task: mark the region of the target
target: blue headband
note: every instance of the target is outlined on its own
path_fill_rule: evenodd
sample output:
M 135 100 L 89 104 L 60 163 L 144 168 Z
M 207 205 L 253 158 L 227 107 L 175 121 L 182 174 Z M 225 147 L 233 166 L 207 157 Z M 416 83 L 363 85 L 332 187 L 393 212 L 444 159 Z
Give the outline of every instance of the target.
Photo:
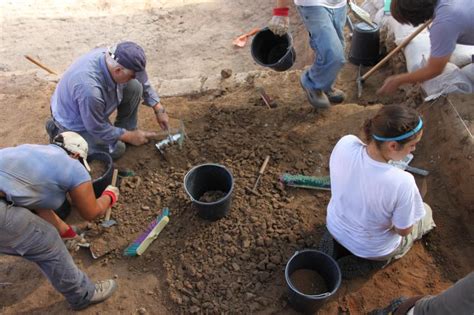
M 374 134 L 372 136 L 375 140 L 382 141 L 398 141 L 406 139 L 412 136 L 421 130 L 423 126 L 423 122 L 421 118 L 420 116 L 418 125 L 412 130 L 406 133 L 396 137 L 381 137 Z

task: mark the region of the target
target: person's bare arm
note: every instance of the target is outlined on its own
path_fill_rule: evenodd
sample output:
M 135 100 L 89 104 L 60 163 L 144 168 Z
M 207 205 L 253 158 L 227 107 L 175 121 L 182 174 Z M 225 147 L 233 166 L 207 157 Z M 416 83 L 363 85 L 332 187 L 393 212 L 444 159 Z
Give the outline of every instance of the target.
M 127 130 L 121 135 L 119 139 L 124 142 L 127 143 L 137 146 L 139 146 L 148 143 L 150 137 L 152 137 L 156 136 L 156 133 L 154 132 L 145 131 L 141 130 L 137 130 L 129 131 Z
M 449 61 L 451 55 L 443 57 L 430 57 L 426 65 L 423 67 L 411 73 L 407 73 L 391 76 L 385 80 L 384 84 L 377 92 L 377 94 L 390 94 L 395 92 L 400 85 L 407 83 L 414 83 L 423 82 L 431 79 L 437 76 L 442 73 L 446 65 Z
M 46 221 L 51 224 L 58 230 L 59 234 L 61 234 L 65 232 L 69 229 L 69 227 L 53 210 L 49 209 L 36 209 L 35 211 L 39 217 L 40 217 Z
M 394 226 L 393 228 L 395 232 L 399 235 L 403 237 L 408 235 L 412 232 L 413 228 L 413 225 L 405 229 L 399 229 Z
M 277 8 L 288 7 L 290 6 L 290 0 L 277 0 L 276 2 L 276 6 Z
M 107 209 L 111 203 L 111 198 L 108 196 L 102 196 L 96 199 L 95 196 L 92 184 L 89 180 L 88 182 L 83 183 L 73 189 L 69 192 L 72 202 L 77 209 L 79 213 L 84 219 L 88 220 L 92 220 L 99 216 L 104 215 Z

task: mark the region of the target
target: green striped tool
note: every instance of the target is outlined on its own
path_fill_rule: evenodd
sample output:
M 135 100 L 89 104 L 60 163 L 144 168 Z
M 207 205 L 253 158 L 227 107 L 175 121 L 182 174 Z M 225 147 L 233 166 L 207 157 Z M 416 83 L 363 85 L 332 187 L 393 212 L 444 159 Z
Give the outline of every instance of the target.
M 285 186 L 303 188 L 310 189 L 327 190 L 331 190 L 330 181 L 330 177 L 328 176 L 319 177 L 300 175 L 294 175 L 285 173 L 280 176 L 280 182 Z

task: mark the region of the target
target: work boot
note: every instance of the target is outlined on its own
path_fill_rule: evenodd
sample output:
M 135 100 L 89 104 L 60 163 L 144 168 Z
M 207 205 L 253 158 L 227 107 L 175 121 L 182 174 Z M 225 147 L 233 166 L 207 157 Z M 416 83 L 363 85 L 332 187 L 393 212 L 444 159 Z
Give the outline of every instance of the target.
M 53 142 L 53 138 L 59 133 L 59 130 L 55 124 L 52 117 L 49 117 L 46 122 L 45 124 L 45 128 L 49 138 L 51 144 Z
M 372 311 L 367 314 L 369 315 L 393 315 L 398 309 L 407 299 L 406 297 L 400 297 L 391 301 L 389 305 L 382 309 L 377 309 Z
M 123 141 L 119 140 L 118 140 L 115 145 L 112 149 L 112 151 L 111 152 L 109 148 L 109 152 L 111 156 L 114 161 L 118 159 L 123 156 L 126 150 L 126 145 Z
M 305 74 L 305 71 L 300 78 L 300 84 L 304 91 L 306 92 L 307 98 L 309 102 L 314 108 L 321 109 L 326 109 L 330 107 L 330 103 L 328 98 L 325 93 L 321 90 L 310 89 L 305 87 L 302 80 Z
M 96 304 L 102 302 L 107 299 L 114 293 L 117 288 L 117 285 L 115 281 L 111 279 L 103 281 L 98 281 L 95 285 L 94 295 L 90 301 L 91 304 Z
M 354 255 L 350 255 L 337 259 L 337 262 L 340 268 L 342 274 L 342 278 L 348 280 L 367 275 L 368 274 L 375 270 L 380 269 L 388 262 L 384 261 L 378 261 L 365 259 Z
M 337 104 L 342 103 L 345 99 L 345 93 L 341 90 L 334 88 L 332 88 L 328 91 L 323 92 L 327 95 L 327 96 L 330 102 L 330 103 Z

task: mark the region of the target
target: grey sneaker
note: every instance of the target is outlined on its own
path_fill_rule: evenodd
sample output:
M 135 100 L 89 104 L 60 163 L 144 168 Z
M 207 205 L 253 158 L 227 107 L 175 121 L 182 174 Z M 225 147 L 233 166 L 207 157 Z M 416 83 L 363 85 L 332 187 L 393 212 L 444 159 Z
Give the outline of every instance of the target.
M 335 88 L 331 88 L 331 90 L 323 92 L 327 95 L 327 96 L 330 102 L 334 104 L 338 104 L 343 102 L 344 101 L 346 96 L 344 92 L 341 90 Z
M 300 84 L 304 91 L 306 92 L 307 98 L 310 104 L 314 107 L 318 109 L 325 109 L 330 107 L 330 102 L 328 98 L 325 93 L 324 93 L 320 90 L 315 90 L 306 88 L 303 83 L 302 79 L 305 74 L 305 71 L 300 78 Z
M 95 289 L 94 294 L 90 302 L 92 304 L 94 304 L 102 302 L 107 299 L 114 293 L 117 288 L 117 285 L 115 280 L 110 279 L 108 280 L 102 281 L 98 281 L 95 285 Z

